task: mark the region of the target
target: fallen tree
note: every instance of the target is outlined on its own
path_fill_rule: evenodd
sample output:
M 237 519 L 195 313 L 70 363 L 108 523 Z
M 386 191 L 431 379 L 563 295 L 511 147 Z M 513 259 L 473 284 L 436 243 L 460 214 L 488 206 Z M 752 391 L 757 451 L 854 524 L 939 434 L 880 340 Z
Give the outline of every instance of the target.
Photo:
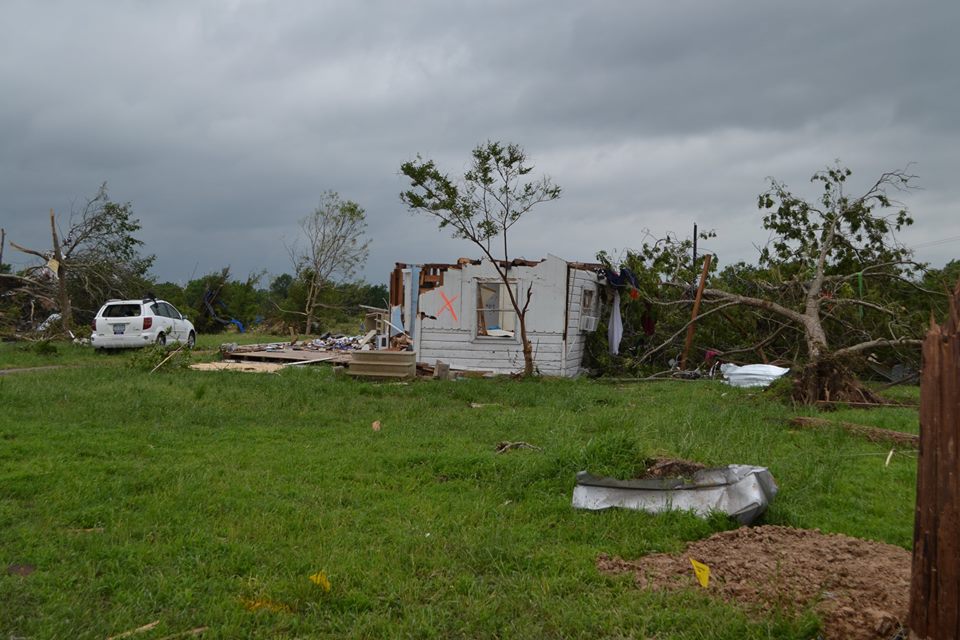
M 70 331 L 74 325 L 74 313 L 78 303 L 89 311 L 108 297 L 139 294 L 147 272 L 153 261 L 153 256 L 140 256 L 139 249 L 143 243 L 132 235 L 140 230 L 140 223 L 134 216 L 130 203 L 121 204 L 110 201 L 104 182 L 93 197 L 87 199 L 81 208 L 70 211 L 67 229 L 62 229 L 53 210 L 48 213 L 52 244 L 49 249 L 29 248 L 10 241 L 10 247 L 39 259 L 39 263 L 17 274 L 2 274 L 7 296 L 25 298 L 31 304 L 38 300 L 47 310 L 57 308 L 64 333 Z
M 823 193 L 813 202 L 796 195 L 784 184 L 774 179 L 758 200 L 759 208 L 765 212 L 762 227 L 771 233 L 769 243 L 761 249 L 758 266 L 738 265 L 727 269 L 720 285 L 713 283 L 703 289 L 704 315 L 731 306 L 748 309 L 774 330 L 804 347 L 790 360 L 800 366 L 793 397 L 800 402 L 843 401 L 879 402 L 879 398 L 860 383 L 849 367 L 850 359 L 881 347 L 919 345 L 922 328 L 903 321 L 903 308 L 882 283 L 912 284 L 920 265 L 913 261 L 911 251 L 897 240 L 896 232 L 913 223 L 905 207 L 891 198 L 892 193 L 910 190 L 914 176 L 902 170 L 883 173 L 859 195 L 850 196 L 846 189 L 851 170 L 836 165 L 814 174 L 810 181 L 820 184 Z M 660 294 L 648 297 L 649 302 L 667 307 L 687 306 L 695 267 L 687 262 L 692 241 L 669 238 L 644 245 L 633 257 L 646 282 L 658 282 Z M 648 347 L 638 358 L 642 363 L 675 341 L 679 331 L 663 343 Z M 736 272 L 746 285 L 737 288 L 728 286 Z M 756 336 L 753 350 L 764 345 L 765 336 Z M 865 279 L 875 284 L 867 292 L 863 285 Z

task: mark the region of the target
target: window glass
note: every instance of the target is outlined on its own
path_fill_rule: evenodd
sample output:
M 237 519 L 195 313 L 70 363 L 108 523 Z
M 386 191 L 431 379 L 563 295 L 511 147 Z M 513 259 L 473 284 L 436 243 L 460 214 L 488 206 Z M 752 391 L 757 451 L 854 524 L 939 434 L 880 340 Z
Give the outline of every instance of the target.
M 494 337 L 513 338 L 515 334 L 516 322 L 516 314 L 510 301 L 509 293 L 505 285 L 501 282 L 479 282 L 477 286 L 477 335 Z M 516 286 L 513 285 L 514 295 L 516 295 Z
M 163 316 L 162 308 L 160 307 L 159 303 L 152 303 L 149 307 L 153 315 L 159 316 Z
M 139 317 L 141 313 L 141 308 L 139 304 L 114 304 L 112 305 L 108 305 L 104 308 L 102 316 L 108 318 Z
M 168 309 L 170 317 L 176 319 L 182 319 L 182 315 L 173 305 L 168 303 L 164 303 Z
M 179 316 L 174 308 L 169 304 L 165 302 L 160 302 L 156 304 L 158 304 L 160 312 L 164 316 L 173 319 L 178 319 Z

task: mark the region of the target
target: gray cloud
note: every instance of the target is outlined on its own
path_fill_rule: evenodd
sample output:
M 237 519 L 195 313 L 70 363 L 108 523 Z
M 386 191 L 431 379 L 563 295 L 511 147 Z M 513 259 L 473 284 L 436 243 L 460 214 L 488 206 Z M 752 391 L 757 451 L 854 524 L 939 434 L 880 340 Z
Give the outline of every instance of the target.
M 478 253 L 467 244 L 450 240 L 428 220 L 407 214 L 399 202 L 399 164 L 421 152 L 453 172 L 461 170 L 473 145 L 491 138 L 521 142 L 537 166 L 564 187 L 564 195 L 517 226 L 512 248 L 517 255 L 591 259 L 597 250 L 639 245 L 645 231 L 687 233 L 694 221 L 721 234 L 710 246 L 726 261 L 753 258 L 755 245 L 764 241 L 754 200 L 772 174 L 810 196 L 809 174 L 840 157 L 862 181 L 911 162 L 924 190 L 904 195 L 918 222 L 902 237 L 921 246 L 919 256 L 939 264 L 957 256 L 960 242 L 930 243 L 960 235 L 960 187 L 956 182 L 960 80 L 951 67 L 960 50 L 953 33 L 960 6 L 942 2 L 810 2 L 787 5 L 750 1 L 718 3 L 683 1 L 669 3 L 359 2 L 6 2 L 0 9 L 0 132 L 1 224 L 14 242 L 44 246 L 46 210 L 64 211 L 107 179 L 114 199 L 133 202 L 159 277 L 181 281 L 231 264 L 236 275 L 289 269 L 283 244 L 327 188 L 367 208 L 373 245 L 366 277 L 381 282 L 394 261 L 440 261 Z

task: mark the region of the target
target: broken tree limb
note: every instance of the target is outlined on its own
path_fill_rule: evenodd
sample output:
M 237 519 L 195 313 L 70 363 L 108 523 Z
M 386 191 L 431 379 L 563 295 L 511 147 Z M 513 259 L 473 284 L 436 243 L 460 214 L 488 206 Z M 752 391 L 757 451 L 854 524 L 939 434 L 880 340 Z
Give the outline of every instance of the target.
M 185 347 L 182 345 L 172 352 L 158 364 L 150 371 L 151 374 L 157 370 L 161 367 L 168 361 L 181 351 Z
M 637 360 L 640 365 L 650 357 L 668 346 L 685 331 L 690 323 L 687 323 L 658 346 L 647 351 Z M 737 304 L 736 302 L 729 302 L 713 308 L 699 315 L 700 319 L 725 308 Z
M 509 442 L 505 441 L 497 444 L 496 449 L 496 453 L 501 454 L 513 449 L 524 448 L 538 451 L 542 451 L 542 448 L 522 441 L 516 442 Z
M 895 338 L 893 339 L 880 339 L 863 342 L 852 346 L 839 349 L 834 352 L 834 356 L 843 356 L 879 347 L 905 345 L 918 346 L 922 344 L 923 340 L 919 339 L 901 338 Z
M 107 638 L 107 640 L 118 640 L 149 631 L 160 625 L 160 619 L 152 622 L 133 629 Z
M 49 256 L 41 252 L 23 247 L 12 241 L 11 240 L 10 244 L 13 248 L 21 252 L 41 258 L 45 261 L 49 259 Z
M 920 405 L 912 404 L 893 403 L 861 402 L 834 400 L 818 400 L 815 404 L 822 405 L 841 405 L 854 407 L 871 408 L 909 408 L 916 409 Z
M 206 626 L 196 627 L 196 628 L 181 632 L 168 635 L 158 639 L 159 640 L 173 640 L 176 638 L 180 638 L 192 636 L 196 636 L 201 635 L 209 629 Z
M 901 432 L 848 422 L 837 422 L 819 418 L 809 417 L 795 417 L 789 420 L 790 425 L 811 429 L 815 429 L 839 427 L 852 434 L 863 437 L 871 442 L 878 443 L 891 443 L 915 449 L 919 447 L 919 435 Z

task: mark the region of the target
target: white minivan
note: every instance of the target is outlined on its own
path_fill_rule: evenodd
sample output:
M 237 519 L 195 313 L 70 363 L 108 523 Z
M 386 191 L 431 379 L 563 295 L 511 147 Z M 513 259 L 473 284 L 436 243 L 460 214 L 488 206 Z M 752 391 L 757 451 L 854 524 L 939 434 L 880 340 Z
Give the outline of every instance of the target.
M 163 345 L 169 341 L 183 343 L 190 347 L 194 346 L 196 338 L 194 327 L 175 307 L 166 301 L 148 298 L 140 300 L 110 300 L 101 307 L 91 324 L 92 330 L 91 343 L 95 349 L 112 349 L 141 347 L 155 343 Z

